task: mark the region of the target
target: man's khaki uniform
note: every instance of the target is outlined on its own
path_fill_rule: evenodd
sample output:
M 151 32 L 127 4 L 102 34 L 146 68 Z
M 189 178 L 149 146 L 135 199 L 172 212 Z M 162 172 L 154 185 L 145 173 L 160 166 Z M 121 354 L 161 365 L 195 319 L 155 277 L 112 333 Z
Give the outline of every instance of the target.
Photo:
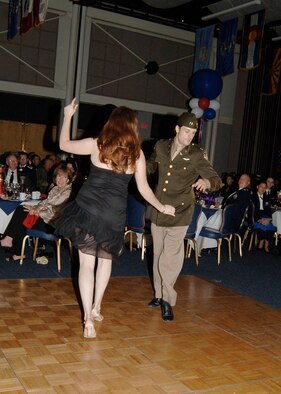
M 194 144 L 187 146 L 180 151 L 172 161 L 171 155 L 171 148 L 173 140 L 161 140 L 156 143 L 154 151 L 147 164 L 148 173 L 154 173 L 158 168 L 158 185 L 155 194 L 161 203 L 171 205 L 176 208 L 175 217 L 165 215 L 154 209 L 152 211 L 152 225 L 151 227 L 153 238 L 154 261 L 153 266 L 155 297 L 160 298 L 168 302 L 173 307 L 176 303 L 177 294 L 174 289 L 174 285 L 183 265 L 184 257 L 184 237 L 191 221 L 194 208 L 195 198 L 194 190 L 191 186 L 199 177 L 209 179 L 211 186 L 211 190 L 217 190 L 221 185 L 220 178 L 207 159 L 204 150 L 198 146 Z

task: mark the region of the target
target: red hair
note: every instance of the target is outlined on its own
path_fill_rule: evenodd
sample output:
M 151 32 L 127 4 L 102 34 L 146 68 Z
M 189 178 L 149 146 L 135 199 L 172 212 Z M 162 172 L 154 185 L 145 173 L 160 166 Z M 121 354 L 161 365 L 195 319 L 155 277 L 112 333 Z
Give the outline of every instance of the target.
M 140 138 L 137 129 L 137 117 L 135 111 L 123 106 L 115 109 L 111 114 L 100 135 L 97 140 L 99 151 L 99 159 L 102 163 L 109 164 L 114 172 L 125 173 L 129 168 L 135 171 L 136 161 L 139 160 L 141 147 Z

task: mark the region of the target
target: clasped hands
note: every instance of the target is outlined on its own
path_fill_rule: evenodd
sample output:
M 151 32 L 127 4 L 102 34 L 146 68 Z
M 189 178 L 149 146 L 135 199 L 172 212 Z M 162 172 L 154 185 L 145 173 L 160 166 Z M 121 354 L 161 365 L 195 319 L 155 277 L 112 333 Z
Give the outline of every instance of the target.
M 36 207 L 27 205 L 23 205 L 24 211 L 28 212 L 31 215 L 37 215 L 38 217 L 38 211 Z

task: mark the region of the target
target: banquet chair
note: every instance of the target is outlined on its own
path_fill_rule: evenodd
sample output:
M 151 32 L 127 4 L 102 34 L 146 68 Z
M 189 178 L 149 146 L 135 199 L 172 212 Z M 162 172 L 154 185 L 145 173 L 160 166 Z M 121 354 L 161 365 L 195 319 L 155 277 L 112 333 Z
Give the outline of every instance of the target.
M 219 266 L 221 259 L 221 244 L 223 239 L 227 240 L 228 246 L 228 253 L 229 261 L 232 262 L 231 251 L 231 241 L 234 236 L 238 238 L 239 242 L 239 249 L 241 252 L 241 238 L 238 234 L 238 231 L 241 226 L 242 220 L 239 228 L 233 228 L 232 221 L 235 214 L 235 204 L 230 204 L 225 207 L 222 211 L 222 220 L 220 228 L 216 229 L 208 227 L 203 227 L 200 233 L 200 236 L 207 238 L 215 239 L 217 242 L 218 253 L 217 254 L 217 263 Z
M 131 252 L 133 249 L 133 235 L 140 235 L 141 260 L 144 260 L 144 256 L 147 244 L 147 235 L 150 234 L 150 227 L 147 223 L 145 218 L 146 210 L 146 206 L 144 202 L 139 198 L 133 194 L 129 194 L 127 201 L 127 219 L 124 237 L 125 239 L 128 234 L 129 236 L 129 248 Z M 139 242 L 138 245 L 139 248 Z
M 249 248 L 248 250 L 250 251 L 250 245 L 252 237 L 250 236 L 253 234 L 254 230 L 254 220 L 255 210 L 255 206 L 253 202 L 251 202 L 247 210 L 246 216 L 242 224 L 242 228 L 245 227 L 246 227 L 243 237 L 242 242 L 242 247 L 243 247 L 245 242 L 250 235 Z
M 191 223 L 188 227 L 186 234 L 184 238 L 187 241 L 185 258 L 190 258 L 191 252 L 192 246 L 191 248 L 191 244 L 192 242 L 193 246 L 195 257 L 196 264 L 198 267 L 198 247 L 197 242 L 195 238 L 197 227 L 198 220 L 202 212 L 202 205 L 198 203 L 195 204 L 195 205 Z
M 23 239 L 21 253 L 20 261 L 20 265 L 24 264 L 23 263 L 24 255 L 25 252 L 26 242 L 30 237 L 35 238 L 35 242 L 33 254 L 33 261 L 37 260 L 36 259 L 38 245 L 39 239 L 42 239 L 46 241 L 54 241 L 56 244 L 57 267 L 57 268 L 60 273 L 61 269 L 61 243 L 62 239 L 66 239 L 68 242 L 71 261 L 72 259 L 72 243 L 70 239 L 66 237 L 59 237 L 54 234 L 41 231 L 34 229 L 28 229 L 27 228 L 25 237 Z

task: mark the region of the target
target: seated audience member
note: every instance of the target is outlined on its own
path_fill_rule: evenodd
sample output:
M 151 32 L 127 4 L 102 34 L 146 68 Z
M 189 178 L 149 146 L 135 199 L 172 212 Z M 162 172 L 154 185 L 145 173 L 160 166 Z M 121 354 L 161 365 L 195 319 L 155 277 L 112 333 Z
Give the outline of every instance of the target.
M 36 174 L 32 167 L 28 165 L 28 154 L 25 152 L 20 152 L 19 155 L 19 163 L 18 170 L 20 181 L 19 183 L 30 189 L 30 191 L 35 190 L 36 190 Z
M 233 204 L 235 205 L 235 212 L 233 216 L 233 229 L 238 229 L 240 225 L 246 210 L 250 205 L 252 197 L 252 193 L 250 189 L 251 179 L 248 174 L 242 174 L 239 179 L 238 184 L 239 189 L 233 193 L 223 200 L 221 208 L 217 209 L 208 219 L 205 215 L 201 215 L 198 221 L 197 230 L 195 238 L 198 244 L 198 249 L 200 252 L 202 245 L 203 239 L 200 235 L 201 227 L 207 227 L 215 229 L 219 229 L 221 225 L 222 221 L 222 209 L 228 205 Z M 216 247 L 216 243 L 215 241 L 212 247 Z
M 226 198 L 235 191 L 235 186 L 234 179 L 232 175 L 228 174 L 226 177 L 224 186 L 222 187 L 220 191 L 220 195 L 225 198 Z
M 71 157 L 67 157 L 66 160 L 61 160 L 59 164 L 63 163 L 65 164 L 72 175 L 72 189 L 71 198 L 75 198 L 77 194 L 84 181 L 84 179 L 80 173 L 78 171 L 78 167 L 76 161 Z M 52 182 L 49 187 L 50 190 L 54 185 Z
M 39 155 L 35 154 L 31 155 L 33 156 L 30 156 L 29 162 L 30 160 L 30 165 L 33 169 L 37 169 L 39 168 L 41 163 L 41 159 Z
M 5 178 L 5 182 L 8 183 L 19 183 L 20 180 L 18 170 L 18 158 L 16 154 L 14 153 L 9 153 L 6 158 L 6 163 Z
M 266 184 L 266 189 L 265 193 L 272 207 L 276 205 L 277 197 L 277 191 L 275 187 L 275 183 L 273 178 L 272 177 L 268 177 L 265 182 Z
M 46 194 L 48 191 L 50 183 L 50 174 L 51 170 L 54 165 L 54 161 L 50 158 L 46 158 L 42 160 L 42 165 L 38 168 L 37 173 L 37 188 L 41 193 L 42 194 Z
M 76 197 L 77 194 L 81 187 L 84 182 L 85 178 L 83 176 L 80 172 L 76 161 L 72 157 L 68 157 L 67 156 L 66 161 L 67 166 L 72 173 L 73 174 L 72 191 L 72 196 L 75 197 Z
M 255 206 L 255 212 L 254 216 L 255 220 L 254 228 L 257 232 L 257 236 L 259 241 L 258 246 L 258 250 L 265 250 L 268 254 L 272 245 L 273 245 L 274 233 L 276 230 L 272 223 L 272 219 L 270 197 L 266 193 L 267 182 L 260 182 L 257 187 L 257 191 L 253 195 L 253 202 Z
M 27 216 L 31 217 L 37 220 L 31 228 L 47 232 L 53 232 L 54 230 L 53 226 L 58 216 L 63 205 L 69 198 L 71 194 L 72 176 L 65 163 L 57 166 L 54 172 L 54 183 L 55 185 L 50 191 L 47 198 L 35 206 L 23 205 L 18 206 L 13 216 L 4 233 L 4 237 L 1 241 L 1 246 L 10 249 L 11 255 L 7 260 L 10 261 L 15 261 L 20 259 L 22 241 L 26 233 L 26 228 L 23 223 Z

